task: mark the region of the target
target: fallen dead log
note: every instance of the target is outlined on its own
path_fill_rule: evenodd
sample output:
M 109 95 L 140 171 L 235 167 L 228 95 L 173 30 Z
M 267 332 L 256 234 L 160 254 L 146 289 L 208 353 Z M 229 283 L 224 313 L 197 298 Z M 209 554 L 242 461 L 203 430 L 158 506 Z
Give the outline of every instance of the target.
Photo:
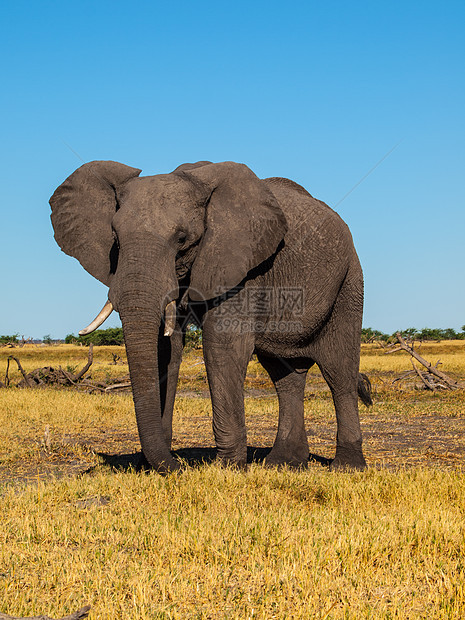
M 118 389 L 126 389 L 131 387 L 131 382 L 125 382 L 123 383 L 116 383 L 106 387 L 104 392 L 107 392 Z
M 74 378 L 74 380 L 78 383 L 89 369 L 93 362 L 93 343 L 90 343 L 89 347 L 88 360 L 87 364 L 83 367 L 83 368 Z
M 426 379 L 417 367 L 414 362 L 412 358 L 411 361 L 415 373 L 420 379 L 424 385 L 426 389 L 434 389 L 431 384 L 431 383 L 426 380 Z
M 70 615 L 61 618 L 56 620 L 79 620 L 88 616 L 91 607 L 87 605 L 75 612 Z M 0 620 L 55 620 L 49 616 L 42 615 L 33 617 L 19 617 L 13 616 L 6 614 L 0 612 Z
M 88 360 L 86 364 L 80 372 L 76 375 L 67 372 L 61 366 L 54 368 L 50 366 L 36 369 L 26 374 L 18 358 L 12 355 L 8 356 L 4 385 L 8 387 L 10 383 L 9 375 L 10 361 L 14 359 L 23 377 L 16 387 L 25 388 L 31 388 L 40 387 L 46 385 L 77 385 L 93 363 L 93 344 L 91 343 L 89 347 Z
M 10 383 L 9 373 L 11 360 L 15 361 L 22 375 L 23 379 L 16 384 L 16 387 L 23 388 L 34 388 L 50 386 L 54 386 L 73 387 L 91 393 L 95 391 L 105 393 L 110 389 L 126 389 L 131 387 L 128 375 L 114 379 L 115 384 L 110 386 L 106 383 L 89 381 L 89 377 L 85 377 L 93 362 L 93 344 L 91 343 L 89 347 L 88 360 L 84 367 L 76 374 L 71 373 L 60 366 L 56 367 L 49 366 L 35 369 L 28 373 L 25 372 L 20 361 L 17 357 L 10 355 L 7 359 L 7 365 L 4 382 L 0 382 L 0 388 L 9 387 Z
M 426 369 L 426 372 L 422 371 L 417 367 L 412 358 L 411 362 L 413 367 L 413 371 L 409 371 L 400 378 L 396 379 L 393 383 L 404 380 L 408 376 L 415 374 L 420 378 L 425 389 L 433 390 L 440 389 L 452 390 L 459 389 L 465 389 L 465 384 L 450 378 L 446 373 L 438 370 L 439 361 L 434 365 L 429 362 L 421 356 L 414 350 L 413 343 L 411 346 L 404 340 L 398 331 L 396 335 L 399 344 L 397 348 L 388 351 L 385 353 L 393 353 L 402 350 L 406 351 L 410 355 Z
M 59 366 L 59 370 L 63 375 L 72 385 L 77 386 L 77 378 L 73 376 L 62 368 L 63 367 Z
M 12 355 L 10 355 L 7 359 L 7 367 L 5 377 L 5 385 L 8 386 L 9 384 L 9 377 L 8 375 L 9 371 L 10 361 L 13 360 L 15 361 L 23 377 L 23 380 L 28 387 L 32 387 L 32 385 L 28 376 L 25 372 L 18 358 Z

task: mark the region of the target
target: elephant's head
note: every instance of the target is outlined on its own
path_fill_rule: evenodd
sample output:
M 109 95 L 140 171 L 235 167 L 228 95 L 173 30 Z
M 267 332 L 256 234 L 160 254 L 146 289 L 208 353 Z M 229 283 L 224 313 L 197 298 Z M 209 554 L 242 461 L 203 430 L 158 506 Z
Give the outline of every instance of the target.
M 230 162 L 185 164 L 169 174 L 139 177 L 141 171 L 116 162 L 96 161 L 81 166 L 57 189 L 50 200 L 55 238 L 64 252 L 77 258 L 86 270 L 109 287 L 109 300 L 121 317 L 129 363 L 140 436 L 143 450 L 150 463 L 159 469 L 176 467 L 162 433 L 158 365 L 158 338 L 164 336 L 164 308 L 172 309 L 179 296 L 179 282 L 187 283 L 192 301 L 208 300 L 240 283 L 250 271 L 275 252 L 286 231 L 286 220 L 272 193 L 246 166 Z

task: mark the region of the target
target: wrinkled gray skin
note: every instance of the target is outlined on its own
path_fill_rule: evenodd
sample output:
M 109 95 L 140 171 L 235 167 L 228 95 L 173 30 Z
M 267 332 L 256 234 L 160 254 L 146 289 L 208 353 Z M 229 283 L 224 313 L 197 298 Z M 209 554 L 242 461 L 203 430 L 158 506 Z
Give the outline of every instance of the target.
M 279 398 L 279 425 L 275 442 L 266 464 L 305 465 L 310 455 L 304 423 L 303 395 L 307 371 L 316 362 L 330 388 L 337 416 L 337 448 L 331 468 L 365 468 L 357 396 L 363 293 L 362 272 L 348 228 L 335 212 L 288 178 L 259 179 L 244 165 L 231 162 L 184 164 L 171 173 L 139 178 L 140 171 L 112 161 L 97 161 L 81 166 L 57 189 L 50 200 L 55 238 L 64 252 L 77 258 L 86 270 L 109 287 L 109 298 L 122 320 L 141 445 L 148 462 L 161 473 L 178 469 L 180 463 L 171 455 L 172 417 L 186 318 L 195 316 L 203 328 L 204 355 L 213 408 L 213 427 L 220 460 L 241 466 L 246 463 L 246 431 L 244 415 L 243 386 L 247 366 L 253 351 L 272 378 Z M 173 299 L 177 304 L 177 328 L 171 337 L 164 336 L 164 308 Z

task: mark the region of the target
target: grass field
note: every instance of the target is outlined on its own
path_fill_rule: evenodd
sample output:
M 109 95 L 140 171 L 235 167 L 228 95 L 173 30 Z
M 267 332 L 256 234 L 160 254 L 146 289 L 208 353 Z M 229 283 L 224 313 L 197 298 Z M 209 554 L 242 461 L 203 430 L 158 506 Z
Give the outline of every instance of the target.
M 465 395 L 463 391 L 430 393 L 406 383 L 392 385 L 393 380 L 411 367 L 406 353 L 385 354 L 375 345 L 363 345 L 361 369 L 371 377 L 376 397 L 372 409 L 360 408 L 365 450 L 370 469 L 361 473 L 330 473 L 323 464 L 334 455 L 336 426 L 329 392 L 315 369 L 308 378 L 305 408 L 310 448 L 315 459 L 306 471 L 266 470 L 258 461 L 244 473 L 221 468 L 213 463 L 188 467 L 181 473 L 164 478 L 152 472 L 136 472 L 139 448 L 131 394 L 89 394 L 67 389 L 24 390 L 13 388 L 0 390 L 0 491 L 2 511 L 0 530 L 0 612 L 23 616 L 46 614 L 58 618 L 88 603 L 92 606 L 90 617 L 106 619 L 203 618 L 465 618 Z M 211 410 L 201 352 L 191 351 L 182 364 L 176 408 L 173 449 L 189 460 L 212 454 Z M 257 362 L 250 362 L 246 384 L 246 410 L 249 447 L 260 449 L 271 446 L 277 425 L 277 403 L 266 375 Z M 8 354 L 17 355 L 26 371 L 49 365 L 78 370 L 87 360 L 87 349 L 70 345 L 0 349 L 0 381 Z M 423 343 L 420 353 L 456 379 L 465 379 L 465 342 Z M 126 364 L 113 365 L 113 353 L 126 360 L 122 349 L 116 347 L 96 347 L 91 372 L 94 380 L 107 380 L 127 374 Z M 14 365 L 10 374 L 13 384 L 22 378 Z

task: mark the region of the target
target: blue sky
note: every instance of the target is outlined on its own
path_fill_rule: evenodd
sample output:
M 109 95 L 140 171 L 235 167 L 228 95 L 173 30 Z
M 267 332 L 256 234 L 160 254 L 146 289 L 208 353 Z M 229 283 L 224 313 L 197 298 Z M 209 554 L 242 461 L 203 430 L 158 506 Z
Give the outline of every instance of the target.
M 61 252 L 53 239 L 48 200 L 56 187 L 85 160 L 112 159 L 143 169 L 143 175 L 168 172 L 184 161 L 231 160 L 245 163 L 259 176 L 287 176 L 304 185 L 315 196 L 335 207 L 351 228 L 365 274 L 365 325 L 388 332 L 407 327 L 461 327 L 465 322 L 465 76 L 465 4 L 461 2 L 261 2 L 123 2 L 9 2 L 1 11 L 0 38 L 2 73 L 0 168 L 2 172 L 0 263 L 2 267 L 0 317 L 0 334 L 15 333 L 38 338 L 50 333 L 55 339 L 77 331 L 90 321 L 106 300 L 106 289 L 83 270 L 79 263 Z M 394 146 L 394 150 L 350 193 L 346 195 Z M 118 325 L 117 316 L 105 325 Z

